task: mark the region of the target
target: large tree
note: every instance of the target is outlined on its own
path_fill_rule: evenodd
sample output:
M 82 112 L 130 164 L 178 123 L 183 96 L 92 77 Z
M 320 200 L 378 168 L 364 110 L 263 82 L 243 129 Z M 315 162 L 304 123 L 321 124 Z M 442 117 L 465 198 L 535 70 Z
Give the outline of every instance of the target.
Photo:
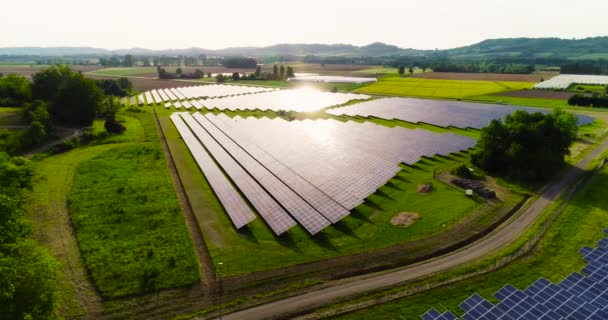
M 506 117 L 504 121 L 500 120 L 493 120 L 488 127 L 482 129 L 481 137 L 478 144 L 478 150 L 472 154 L 472 162 L 476 165 L 491 173 L 503 175 L 516 179 L 527 181 L 534 181 L 551 177 L 564 163 L 565 156 L 569 154 L 569 148 L 576 137 L 577 127 L 577 118 L 573 115 L 556 109 L 552 114 L 530 113 L 520 110 Z
M 74 72 L 68 67 L 62 66 L 56 66 L 44 70 L 34 75 L 33 80 L 32 90 L 34 98 L 49 101 L 49 111 L 52 117 L 54 123 L 72 126 L 84 126 L 91 125 L 96 115 L 103 113 L 103 103 L 104 95 L 101 89 L 97 85 L 95 80 L 86 78 L 80 73 Z
M 26 102 L 30 101 L 32 97 L 31 86 L 30 82 L 24 77 L 16 75 L 10 74 L 5 77 L 0 76 L 0 106 L 7 106 L 14 107 L 23 106 Z

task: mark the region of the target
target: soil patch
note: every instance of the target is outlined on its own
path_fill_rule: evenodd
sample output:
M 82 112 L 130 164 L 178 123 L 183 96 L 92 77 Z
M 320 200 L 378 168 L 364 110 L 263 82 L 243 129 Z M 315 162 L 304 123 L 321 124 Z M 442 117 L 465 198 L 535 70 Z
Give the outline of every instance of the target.
M 445 72 L 426 72 L 412 75 L 415 78 L 434 79 L 457 80 L 465 80 L 488 81 L 498 81 L 521 82 L 540 82 L 542 79 L 547 80 L 559 74 L 557 73 L 544 73 L 522 74 L 507 74 L 485 73 L 467 73 Z
M 420 216 L 416 213 L 410 212 L 402 212 L 391 218 L 390 222 L 392 226 L 406 227 L 411 225 L 416 222 L 416 221 L 419 217 Z

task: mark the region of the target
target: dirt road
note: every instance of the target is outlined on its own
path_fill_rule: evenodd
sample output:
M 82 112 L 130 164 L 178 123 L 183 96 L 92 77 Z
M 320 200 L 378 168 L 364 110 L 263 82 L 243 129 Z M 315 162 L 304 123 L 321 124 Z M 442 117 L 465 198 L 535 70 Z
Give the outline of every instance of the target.
M 590 162 L 598 157 L 608 149 L 608 140 L 605 141 L 557 180 L 549 185 L 542 193 L 540 197 L 520 215 L 515 218 L 502 228 L 473 244 L 453 253 L 391 272 L 354 278 L 348 282 L 342 281 L 338 284 L 315 291 L 257 306 L 225 315 L 221 318 L 228 320 L 248 319 L 248 320 L 285 318 L 300 312 L 317 308 L 346 297 L 392 286 L 399 283 L 420 278 L 441 272 L 468 263 L 479 261 L 488 254 L 496 252 L 507 247 L 519 238 L 540 217 L 544 210 L 554 203 L 567 189 L 581 178 Z

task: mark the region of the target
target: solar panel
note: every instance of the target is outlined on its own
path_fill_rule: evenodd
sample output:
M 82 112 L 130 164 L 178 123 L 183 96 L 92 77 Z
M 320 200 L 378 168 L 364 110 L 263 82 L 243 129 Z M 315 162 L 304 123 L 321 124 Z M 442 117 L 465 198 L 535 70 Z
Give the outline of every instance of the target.
M 277 235 L 281 235 L 292 227 L 296 225 L 295 221 L 284 210 L 223 148 L 208 134 L 193 117 L 186 113 L 180 113 L 180 115 L 195 135 L 220 165 L 257 211 L 261 215 L 264 220 Z
M 330 224 L 330 222 L 292 190 L 235 143 L 203 116 L 198 113 L 193 116 L 204 129 L 214 137 L 222 146 L 252 176 L 312 235 L 318 233 Z
M 530 112 L 551 113 L 551 109 L 534 108 L 453 101 L 447 101 L 407 98 L 385 98 L 337 108 L 326 111 L 334 115 L 340 115 L 381 118 L 390 120 L 395 119 L 413 123 L 425 123 L 442 127 L 451 127 L 480 129 L 487 126 L 493 119 L 501 119 L 517 110 L 524 110 Z M 589 124 L 593 122 L 594 118 L 584 115 L 577 115 L 579 125 Z
M 179 116 L 178 114 L 174 114 L 170 117 L 195 160 L 201 169 L 214 192 L 225 209 L 231 220 L 237 229 L 239 229 L 255 219 L 255 215 L 253 213 L 223 173 L 215 163 L 197 139 Z
M 584 246 L 580 251 L 589 263 L 583 270 L 585 275 L 575 272 L 562 280 L 559 284 L 555 284 L 542 277 L 522 291 L 508 284 L 493 294 L 500 301 L 496 306 L 475 293 L 465 300 L 460 306 L 465 312 L 462 318 L 467 320 L 490 319 L 524 319 L 528 320 L 539 319 L 608 319 L 608 253 L 600 244 L 605 244 L 607 237 L 598 242 L 598 246 L 594 249 Z M 438 313 L 434 308 L 420 317 L 424 319 L 439 319 Z
M 360 94 L 344 93 L 333 93 L 307 89 L 290 89 L 270 92 L 266 92 L 250 95 L 228 97 L 203 100 L 198 100 L 208 109 L 216 108 L 220 110 L 270 110 L 277 111 L 284 110 L 288 111 L 305 112 L 315 111 L 334 106 L 343 104 L 353 100 L 365 100 L 370 98 L 369 96 Z

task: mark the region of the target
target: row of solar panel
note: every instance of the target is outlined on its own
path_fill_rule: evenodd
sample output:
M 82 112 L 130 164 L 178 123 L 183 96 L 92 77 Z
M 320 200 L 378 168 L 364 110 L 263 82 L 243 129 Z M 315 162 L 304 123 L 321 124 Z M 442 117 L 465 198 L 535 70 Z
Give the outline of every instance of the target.
M 454 101 L 444 101 L 408 98 L 385 98 L 328 110 L 327 112 L 334 115 L 340 115 L 381 118 L 390 120 L 395 119 L 413 123 L 426 123 L 437 126 L 480 129 L 487 126 L 493 119 L 501 119 L 517 110 L 523 110 L 531 112 L 549 113 L 553 110 L 535 108 L 499 105 L 473 103 Z M 578 115 L 578 125 L 591 124 L 595 119 L 585 115 Z
M 370 125 L 368 130 L 362 130 L 363 124 L 330 120 L 286 121 L 282 119 L 230 118 L 224 115 L 177 113 L 171 117 L 185 140 L 191 137 L 183 131 L 190 131 L 206 149 L 260 214 L 275 233 L 281 234 L 295 224 L 294 219 L 310 233 L 315 234 L 346 216 L 348 212 L 393 177 L 401 169 L 398 164 L 402 162 L 413 164 L 421 157 L 456 152 L 473 147 L 476 141 L 466 137 L 449 134 L 438 134 L 423 130 L 413 130 Z M 205 148 L 193 146 L 198 143 L 185 141 L 192 153 L 199 153 Z M 375 137 L 381 137 L 385 143 L 367 145 Z M 198 163 L 206 176 L 216 176 L 213 172 L 207 174 L 204 166 Z M 238 221 L 249 221 L 244 214 L 234 225 L 243 225 Z M 230 211 L 230 206 L 225 204 L 226 209 Z
M 171 101 L 164 104 L 166 108 L 183 108 L 188 109 L 193 108 L 200 109 L 205 108 L 209 109 L 230 110 L 271 110 L 275 111 L 284 110 L 303 112 L 315 111 L 337 105 L 343 104 L 353 100 L 365 100 L 371 98 L 367 95 L 344 93 L 331 93 L 314 90 L 300 89 L 294 89 L 260 93 L 251 95 L 204 99 L 187 101 Z
M 139 105 L 148 104 L 165 104 L 166 107 L 173 105 L 177 108 L 183 107 L 187 108 L 199 106 L 196 104 L 190 105 L 187 100 L 205 97 L 221 97 L 232 96 L 279 90 L 275 88 L 223 85 L 203 85 L 201 86 L 196 86 L 162 89 L 147 91 L 137 97 L 138 102 L 136 101 L 136 97 L 123 98 L 122 103 L 126 105 L 135 105 L 139 103 Z
M 541 278 L 525 289 L 519 290 L 508 284 L 495 293 L 494 297 L 500 301 L 497 305 L 489 302 L 477 294 L 473 294 L 460 305 L 461 309 L 465 312 L 462 318 L 466 320 L 489 319 L 523 319 L 527 320 L 538 319 L 592 319 L 603 320 L 608 319 L 608 237 L 598 242 L 598 246 L 594 249 L 586 247 L 579 250 L 588 264 L 583 270 L 584 275 L 574 272 L 557 285 L 548 280 Z M 436 309 L 432 309 L 420 317 L 425 320 L 443 319 L 446 315 L 452 319 L 458 319 L 449 311 L 440 314 Z M 604 231 L 608 234 L 608 228 Z

